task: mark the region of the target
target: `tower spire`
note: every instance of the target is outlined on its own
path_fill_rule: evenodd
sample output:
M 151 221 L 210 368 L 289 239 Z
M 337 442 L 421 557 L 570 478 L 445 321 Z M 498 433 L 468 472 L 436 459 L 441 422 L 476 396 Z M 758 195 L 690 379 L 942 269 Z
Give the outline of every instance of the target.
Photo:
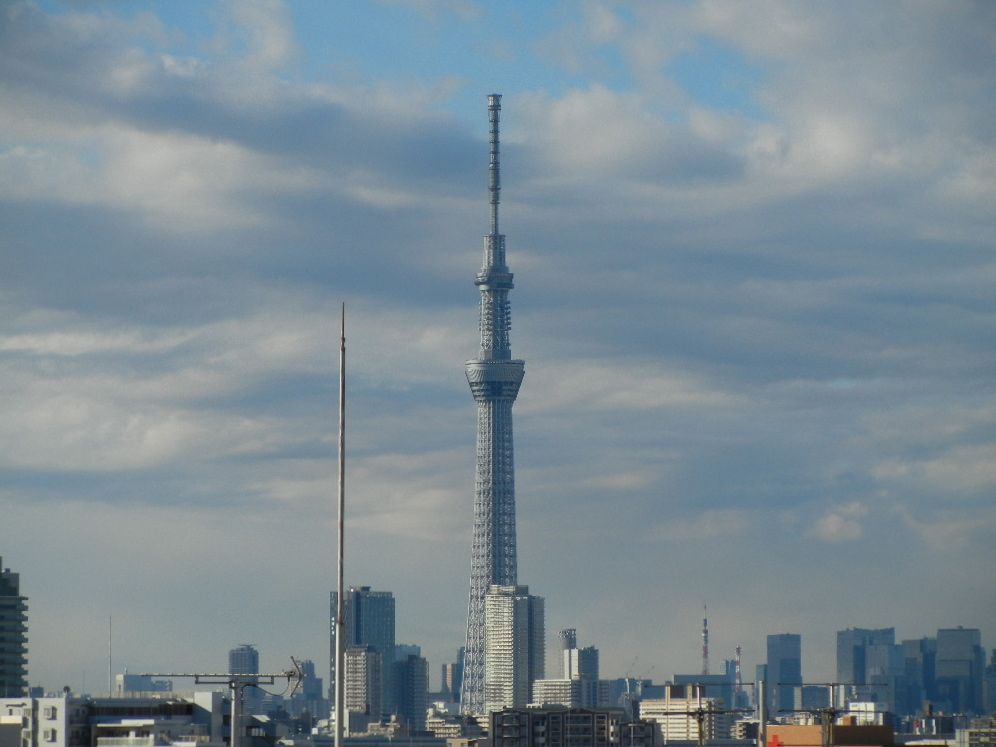
M 485 595 L 491 585 L 513 586 L 517 583 L 512 407 L 524 375 L 524 361 L 512 359 L 509 338 L 511 326 L 508 296 L 514 278 L 506 265 L 504 235 L 499 233 L 498 212 L 500 185 L 498 132 L 501 95 L 492 93 L 488 98 L 489 121 L 491 125 L 489 183 L 491 214 L 491 232 L 484 237 L 484 261 L 474 280 L 480 291 L 480 350 L 477 358 L 466 362 L 466 375 L 477 406 L 477 433 L 473 544 L 461 707 L 462 713 L 476 715 L 485 713 Z
M 490 94 L 488 98 L 488 108 L 490 127 L 490 151 L 489 186 L 491 210 L 491 234 L 499 234 L 498 210 L 500 199 L 500 166 L 499 143 L 499 131 L 501 104 L 501 94 Z

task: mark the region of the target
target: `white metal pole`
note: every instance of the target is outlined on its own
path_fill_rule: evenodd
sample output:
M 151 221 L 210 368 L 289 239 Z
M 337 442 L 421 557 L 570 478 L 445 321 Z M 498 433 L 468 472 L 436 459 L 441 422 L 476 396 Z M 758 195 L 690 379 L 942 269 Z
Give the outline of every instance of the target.
M 108 616 L 108 696 L 113 698 L 114 694 L 112 668 L 112 616 Z
M 767 747 L 767 720 L 768 716 L 767 699 L 767 692 L 766 681 L 762 679 L 758 681 L 757 686 L 758 712 L 758 747 Z
M 337 562 L 337 599 L 335 623 L 335 666 L 334 747 L 342 747 L 343 730 L 344 678 L 343 666 L 344 652 L 344 533 L 344 499 L 345 477 L 344 465 L 345 447 L 345 307 L 343 302 L 341 312 L 339 387 L 338 467 Z
M 238 747 L 239 739 L 238 739 L 240 715 L 240 710 L 237 703 L 241 692 L 238 686 L 237 679 L 230 679 L 231 699 L 230 732 L 230 747 Z

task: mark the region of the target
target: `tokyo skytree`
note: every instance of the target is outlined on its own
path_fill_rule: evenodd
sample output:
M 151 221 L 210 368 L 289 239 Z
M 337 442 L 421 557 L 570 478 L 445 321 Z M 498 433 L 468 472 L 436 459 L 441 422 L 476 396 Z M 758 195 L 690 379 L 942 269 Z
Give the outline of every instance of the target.
M 488 95 L 490 130 L 490 153 L 489 186 L 491 210 L 491 232 L 485 236 L 483 266 L 474 280 L 480 291 L 480 323 L 481 344 L 478 358 L 466 362 L 466 375 L 477 406 L 477 429 L 474 521 L 469 602 L 461 704 L 461 711 L 466 714 L 483 714 L 485 705 L 485 595 L 492 584 L 512 586 L 517 583 L 512 408 L 524 374 L 524 361 L 512 359 L 509 338 L 511 325 L 508 293 L 513 288 L 512 277 L 506 264 L 504 235 L 499 232 L 498 212 L 500 188 L 499 140 L 500 94 Z

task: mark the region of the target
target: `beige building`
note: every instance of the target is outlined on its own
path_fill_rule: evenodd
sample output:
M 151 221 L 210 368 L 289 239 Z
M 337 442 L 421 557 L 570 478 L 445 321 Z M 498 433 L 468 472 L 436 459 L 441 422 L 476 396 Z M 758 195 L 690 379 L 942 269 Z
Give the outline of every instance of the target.
M 344 708 L 346 712 L 347 724 L 350 733 L 364 733 L 371 721 L 379 721 L 381 713 L 382 673 L 383 669 L 381 653 L 371 646 L 356 646 L 345 649 L 343 668 Z
M 691 685 L 665 685 L 665 698 L 642 700 L 639 704 L 639 719 L 653 723 L 659 741 L 666 744 L 670 741 L 689 741 L 726 739 L 730 737 L 732 718 L 730 713 L 725 712 L 725 706 L 722 700 L 702 697 L 701 692 L 702 688 Z

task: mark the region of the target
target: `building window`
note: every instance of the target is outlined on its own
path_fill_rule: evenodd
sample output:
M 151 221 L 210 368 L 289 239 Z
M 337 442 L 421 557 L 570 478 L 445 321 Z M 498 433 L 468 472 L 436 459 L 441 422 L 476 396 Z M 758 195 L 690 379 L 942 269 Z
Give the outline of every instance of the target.
M 55 742 L 57 739 L 57 730 L 53 729 L 46 729 L 43 733 L 43 737 L 45 742 Z
M 44 718 L 47 719 L 52 720 L 57 718 L 57 706 L 46 706 L 44 709 Z

